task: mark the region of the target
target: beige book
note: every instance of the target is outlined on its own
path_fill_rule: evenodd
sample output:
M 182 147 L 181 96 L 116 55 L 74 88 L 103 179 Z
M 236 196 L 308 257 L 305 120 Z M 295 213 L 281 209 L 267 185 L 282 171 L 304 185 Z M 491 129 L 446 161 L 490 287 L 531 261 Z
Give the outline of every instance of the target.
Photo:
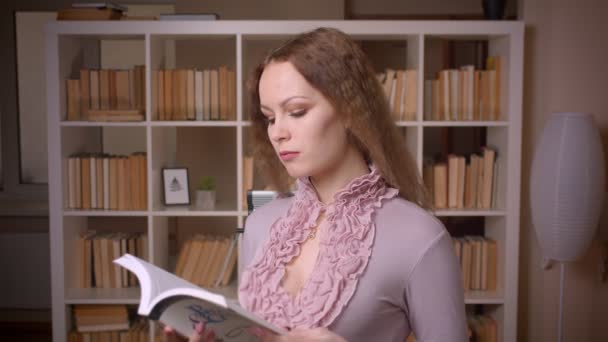
M 464 208 L 464 198 L 466 182 L 466 177 L 465 173 L 466 165 L 465 167 L 466 161 L 464 156 L 458 156 L 457 161 L 458 168 L 457 185 L 457 208 L 460 209 Z
M 96 209 L 103 209 L 104 197 L 104 186 L 103 163 L 103 156 L 99 154 L 95 160 L 96 162 L 96 191 L 97 195 L 96 204 Z
M 220 275 L 221 268 L 227 256 L 228 251 L 230 247 L 231 239 L 227 237 L 222 237 L 220 241 L 219 247 L 213 258 L 213 261 L 208 274 L 205 286 L 210 287 L 214 286 L 217 282 L 218 278 Z
M 192 280 L 195 273 L 195 269 L 199 263 L 199 258 L 203 250 L 204 242 L 204 238 L 205 237 L 201 236 L 194 239 L 192 243 L 191 249 L 184 269 L 182 278 L 192 283 L 194 283 Z
M 486 238 L 487 258 L 486 256 L 487 261 L 486 262 L 487 266 L 486 277 L 486 289 L 490 291 L 495 291 L 497 286 L 497 242 L 492 239 Z
M 481 71 L 477 70 L 473 72 L 473 120 L 481 120 L 480 105 L 481 93 L 480 89 L 480 85 Z
M 178 120 L 185 121 L 188 117 L 188 95 L 187 97 L 188 91 L 188 70 L 182 69 L 177 71 L 179 85 L 178 88 L 179 107 L 178 116 Z
M 129 70 L 118 70 L 115 72 L 116 78 L 116 109 L 122 110 L 126 110 L 131 109 L 130 100 L 130 89 Z
M 385 95 L 388 101 L 390 99 L 391 89 L 393 87 L 395 75 L 395 70 L 386 68 L 385 72 L 385 76 L 386 74 L 383 84 L 383 90 Z
M 186 79 L 186 120 L 196 120 L 195 99 L 195 74 L 193 69 L 189 69 L 184 71 Z
M 76 184 L 77 180 L 76 175 L 76 163 L 79 163 L 79 159 L 73 155 L 68 158 L 68 191 L 66 195 L 68 196 L 68 209 L 77 209 L 76 197 L 77 199 L 76 192 Z
M 128 162 L 129 174 L 130 197 L 129 210 L 138 210 L 140 207 L 139 199 L 140 199 L 139 193 L 139 189 L 140 183 L 138 178 L 139 174 L 139 168 L 140 164 L 137 160 L 137 155 L 132 154 L 127 157 Z
M 460 98 L 459 93 L 460 95 L 459 84 L 459 80 L 458 76 L 459 76 L 458 70 L 453 69 L 449 69 L 449 84 L 450 88 L 449 90 L 450 96 L 449 111 L 451 120 L 460 120 L 459 111 L 458 112 Z
M 147 178 L 147 156 L 145 152 L 141 152 L 143 153 L 139 153 L 139 159 L 140 167 L 139 169 L 140 173 L 139 177 L 140 183 L 140 194 L 141 198 L 140 203 L 140 209 L 145 211 L 148 207 L 147 198 L 148 189 Z
M 403 111 L 405 116 L 403 120 L 412 121 L 416 120 L 416 118 L 418 107 L 418 71 L 415 69 L 404 70 L 406 75 L 405 80 L 405 107 Z
M 99 74 L 99 70 L 90 70 L 89 74 L 89 78 L 90 84 L 89 82 L 90 96 L 90 105 L 89 109 L 100 109 L 100 93 Z M 87 116 L 83 116 L 83 120 L 87 120 Z
M 203 71 L 196 70 L 194 76 L 194 85 L 195 119 L 197 121 L 203 121 L 203 90 L 204 92 L 203 85 Z
M 100 69 L 99 72 L 99 90 L 100 110 L 110 110 L 111 106 L 110 101 L 110 73 L 108 69 Z
M 220 267 L 217 279 L 213 285 L 215 287 L 222 286 L 225 277 L 230 275 L 226 274 L 232 271 L 230 263 L 232 259 L 232 255 L 237 253 L 238 245 L 239 240 L 238 235 L 234 234 L 231 238 L 228 238 L 228 248 L 222 261 Z
M 451 101 L 450 96 L 450 73 L 448 69 L 439 71 L 440 106 L 439 106 L 441 118 L 443 120 L 451 120 L 450 109 L 450 105 Z
M 488 109 L 488 120 L 496 120 L 497 113 L 496 104 L 496 72 L 493 70 L 488 70 L 487 73 L 488 77 L 487 81 L 488 85 L 488 91 L 487 89 L 488 99 L 487 103 Z
M 396 75 L 395 94 L 393 102 L 393 110 L 392 112 L 393 116 L 393 120 L 397 121 L 401 120 L 402 105 L 402 101 L 406 75 L 404 70 L 397 70 Z
M 210 270 L 213 263 L 214 257 L 216 256 L 218 248 L 220 244 L 220 239 L 216 236 L 210 236 L 208 245 L 205 247 L 204 252 L 199 259 L 200 264 L 201 267 L 196 270 L 200 272 L 195 277 L 197 280 L 196 284 L 205 287 L 208 280 Z
M 153 93 L 152 95 L 155 106 L 153 106 L 153 120 L 164 120 L 165 103 L 164 98 L 164 70 L 157 70 L 153 72 L 154 77 L 153 78 L 153 88 L 152 86 Z
M 484 173 L 483 182 L 483 186 L 482 209 L 490 209 L 492 196 L 494 168 L 495 155 L 495 151 L 487 147 L 483 149 L 483 163 Z
M 228 103 L 228 96 L 227 92 L 228 88 L 227 83 L 227 68 L 224 64 L 218 68 L 219 90 L 219 120 L 227 120 L 228 111 L 227 107 Z
M 458 168 L 459 170 L 458 161 L 458 156 L 451 153 L 448 157 L 448 208 L 452 209 L 457 208 L 458 204 L 458 181 L 459 175 Z
M 236 267 L 238 255 L 238 249 L 235 245 L 232 249 L 232 251 L 229 259 L 227 265 L 225 272 L 223 273 L 223 277 L 222 281 L 221 286 L 227 286 L 231 280 L 233 274 Z M 234 244 L 238 243 L 239 242 L 235 240 Z
M 502 60 L 500 56 L 491 56 L 487 58 L 487 69 L 493 71 L 495 75 L 493 81 L 493 99 L 494 97 L 493 106 L 494 110 L 492 114 L 492 120 L 499 120 L 501 117 L 501 68 Z
M 90 75 L 89 69 L 80 69 L 80 91 L 81 97 L 80 99 L 81 109 L 80 111 L 83 117 L 86 118 L 90 107 L 90 79 L 89 75 Z
M 80 80 L 76 79 L 69 79 L 66 81 L 67 95 L 67 121 L 77 121 L 81 119 L 81 95 L 80 93 L 81 89 L 80 84 Z
M 203 70 L 203 120 L 210 120 L 211 116 L 211 75 L 210 70 Z
M 111 277 L 110 270 L 111 270 L 110 266 L 111 260 L 109 252 L 108 239 L 108 234 L 106 233 L 100 237 L 100 254 L 101 258 L 102 278 L 101 287 L 106 288 L 112 288 L 111 281 Z
M 434 179 L 434 187 L 433 185 L 434 193 L 434 200 L 435 208 L 440 209 L 444 209 L 448 207 L 447 189 L 448 183 L 448 167 L 446 163 L 438 163 L 433 166 L 434 170 L 433 181 Z
M 80 156 L 76 156 L 75 165 L 75 204 L 76 204 L 75 208 L 80 209 L 82 209 L 82 160 L 81 160 L 83 156 L 81 154 Z
M 210 70 L 210 98 L 211 96 L 210 119 L 212 120 L 216 120 L 220 119 L 219 114 L 219 81 L 218 70 Z
M 83 156 L 81 159 L 81 169 L 82 197 L 82 205 L 81 209 L 87 210 L 91 208 L 91 185 L 90 156 Z
M 237 114 L 236 91 L 236 75 L 234 70 L 228 70 L 228 97 L 229 101 L 228 106 L 228 119 L 233 121 L 237 121 Z
M 174 120 L 175 105 L 173 100 L 174 96 L 173 76 L 174 70 L 164 70 L 164 100 L 165 104 L 164 109 L 164 120 Z
M 483 157 L 479 156 L 478 157 L 478 166 L 477 170 L 478 174 L 477 183 L 477 208 L 479 209 L 483 208 L 483 200 L 484 178 L 484 166 Z
M 176 265 L 175 272 L 174 272 L 177 276 L 182 277 L 183 277 L 184 268 L 188 259 L 190 259 L 190 250 L 193 243 L 192 240 L 188 240 L 186 241 L 185 241 L 180 251 Z
M 132 68 L 127 70 L 128 74 L 129 88 L 129 97 L 128 95 L 129 103 L 129 109 L 139 109 L 139 100 L 137 90 L 138 92 L 137 85 L 137 79 L 136 72 L 134 68 Z
M 471 163 L 465 165 L 465 171 L 464 192 L 464 208 L 468 209 L 471 208 Z
M 91 209 L 97 209 L 97 177 L 96 158 L 94 154 L 89 157 L 90 166 L 89 164 L 90 178 L 91 189 L 90 194 L 91 198 L 90 201 L 91 205 Z

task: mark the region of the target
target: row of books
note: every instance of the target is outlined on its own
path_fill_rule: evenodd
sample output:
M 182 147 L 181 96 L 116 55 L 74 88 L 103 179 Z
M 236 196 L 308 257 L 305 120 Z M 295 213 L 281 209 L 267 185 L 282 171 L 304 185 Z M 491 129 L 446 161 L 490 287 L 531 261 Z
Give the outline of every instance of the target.
M 206 288 L 224 286 L 228 285 L 236 268 L 238 249 L 236 236 L 219 236 L 203 234 L 198 234 L 192 238 L 186 241 L 180 251 L 175 271 L 176 275 L 192 283 Z
M 488 147 L 483 147 L 481 154 L 472 154 L 468 157 L 469 163 L 466 156 L 452 154 L 448 155 L 447 162 L 438 162 L 426 161 L 423 170 L 423 177 L 425 184 L 431 195 L 436 209 L 489 209 L 496 206 L 497 178 L 496 151 Z
M 221 65 L 218 69 L 203 70 L 189 69 L 163 70 L 156 70 L 152 72 L 152 96 L 156 101 L 153 107 L 153 119 L 158 120 L 194 120 L 198 121 L 207 120 L 236 120 L 236 86 L 235 71 Z
M 481 236 L 466 236 L 464 237 L 453 238 L 453 244 L 456 256 L 460 260 L 463 283 L 464 291 L 473 290 L 492 291 L 496 290 L 497 276 L 497 245 L 495 240 Z
M 467 322 L 469 329 L 471 333 L 470 338 L 470 342 L 495 342 L 498 340 L 497 323 L 493 317 L 489 315 L 467 315 Z
M 81 288 L 124 288 L 137 286 L 137 278 L 125 269 L 114 264 L 113 260 L 127 253 L 137 256 L 145 260 L 148 260 L 148 238 L 146 233 L 112 233 L 104 232 L 86 231 L 77 239 L 77 246 L 78 260 L 80 260 L 80 275 L 79 282 Z
M 137 65 L 132 68 L 120 70 L 112 69 L 80 69 L 80 79 L 67 79 L 67 121 L 143 121 L 146 106 L 145 69 L 144 65 Z
M 499 120 L 501 115 L 501 56 L 492 56 L 487 59 L 486 70 L 476 70 L 473 65 L 462 66 L 458 69 L 445 69 L 438 72 L 437 79 L 424 81 L 424 120 L 479 120 L 484 121 Z
M 418 88 L 418 71 L 414 69 L 400 70 L 387 69 L 383 72 L 376 75 L 383 87 L 384 93 L 388 100 L 391 112 L 395 121 L 411 121 L 416 120 Z
M 100 153 L 84 153 L 71 155 L 65 161 L 64 169 L 67 179 L 64 183 L 67 187 L 64 198 L 66 208 L 73 209 L 138 210 L 145 210 L 147 206 L 147 157 L 145 152 L 137 152 L 130 155 L 112 155 Z
M 125 330 L 129 329 L 130 323 L 130 313 L 126 305 L 84 305 L 73 305 L 72 310 L 76 331 L 81 333 L 90 332 L 101 332 Z

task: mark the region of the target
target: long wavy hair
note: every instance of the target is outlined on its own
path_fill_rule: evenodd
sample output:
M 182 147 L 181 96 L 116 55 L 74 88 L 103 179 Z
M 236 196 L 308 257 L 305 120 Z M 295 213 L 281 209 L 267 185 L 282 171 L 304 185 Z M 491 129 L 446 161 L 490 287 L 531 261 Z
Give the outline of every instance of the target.
M 388 185 L 399 190 L 399 196 L 420 206 L 427 209 L 431 208 L 429 197 L 416 166 L 407 149 L 405 139 L 391 116 L 389 104 L 371 63 L 358 44 L 340 30 L 322 27 L 296 36 L 268 54 L 254 70 L 247 84 L 251 107 L 251 112 L 253 153 L 256 166 L 269 185 L 280 192 L 287 192 L 292 182 L 291 178 L 275 153 L 267 133 L 267 123 L 260 109 L 259 82 L 264 69 L 272 62 L 290 62 L 305 79 L 328 99 L 347 128 L 348 139 L 362 154 L 366 161 L 374 164 Z

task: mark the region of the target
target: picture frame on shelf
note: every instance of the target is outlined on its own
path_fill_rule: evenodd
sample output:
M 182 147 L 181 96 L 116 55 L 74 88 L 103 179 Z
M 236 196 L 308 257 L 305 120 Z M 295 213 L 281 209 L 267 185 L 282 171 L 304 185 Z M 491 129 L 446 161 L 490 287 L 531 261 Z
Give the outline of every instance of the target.
M 188 175 L 188 168 L 162 168 L 162 175 L 163 197 L 163 202 L 165 206 L 182 205 L 190 205 L 190 199 Z

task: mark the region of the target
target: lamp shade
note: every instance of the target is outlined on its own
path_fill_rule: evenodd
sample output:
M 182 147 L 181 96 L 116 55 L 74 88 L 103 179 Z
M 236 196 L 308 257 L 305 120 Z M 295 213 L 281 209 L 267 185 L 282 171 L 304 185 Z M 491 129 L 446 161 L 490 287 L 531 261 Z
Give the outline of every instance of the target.
M 590 244 L 596 231 L 603 203 L 605 172 L 604 156 L 599 132 L 590 114 L 582 113 L 556 113 L 551 115 L 543 131 L 533 157 L 530 184 L 530 195 L 532 220 L 544 257 L 562 262 L 574 261 L 583 255 Z

